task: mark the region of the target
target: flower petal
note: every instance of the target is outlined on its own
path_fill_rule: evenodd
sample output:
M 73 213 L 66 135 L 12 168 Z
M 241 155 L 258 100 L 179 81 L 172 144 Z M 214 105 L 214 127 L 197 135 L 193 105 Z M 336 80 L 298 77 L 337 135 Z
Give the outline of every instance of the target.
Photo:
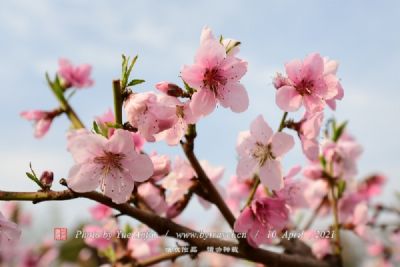
M 216 105 L 216 99 L 213 92 L 209 90 L 206 88 L 200 90 L 193 94 L 192 99 L 190 103 L 190 107 L 192 111 L 194 116 L 201 116 L 201 115 L 205 116 L 211 113 L 214 109 Z
M 267 144 L 272 136 L 273 132 L 271 128 L 264 119 L 262 115 L 258 115 L 255 120 L 253 120 L 251 124 L 250 129 L 251 136 L 255 138 L 257 142 L 259 142 L 263 144 Z
M 294 140 L 292 136 L 288 134 L 281 132 L 277 132 L 272 136 L 271 143 L 273 155 L 276 157 L 279 157 L 285 154 L 291 149 L 293 148 L 294 144 Z
M 244 87 L 244 86 L 239 83 L 235 83 L 227 85 L 225 87 L 220 90 L 219 89 L 218 99 L 223 107 L 228 107 L 233 111 L 238 113 L 243 112 L 248 108 L 249 104 L 249 100 L 247 92 Z
M 254 222 L 255 218 L 252 211 L 250 207 L 246 207 L 243 211 L 239 216 L 236 221 L 234 225 L 234 228 L 235 232 L 241 232 L 246 233 L 252 226 Z
M 101 168 L 95 164 L 86 163 L 84 164 L 76 164 L 70 169 L 67 182 L 69 187 L 73 190 L 77 192 L 88 192 L 96 189 L 99 185 L 103 174 Z
M 284 184 L 283 181 L 281 165 L 279 161 L 277 160 L 267 160 L 264 164 L 264 165 L 260 167 L 259 173 L 260 179 L 262 184 L 267 187 L 271 190 L 278 190 L 282 188 Z
M 276 104 L 283 110 L 287 112 L 292 112 L 297 111 L 300 107 L 302 103 L 302 97 L 293 86 L 290 86 L 286 85 L 279 88 L 276 93 Z
M 132 179 L 130 174 L 126 171 L 112 170 L 105 178 L 102 190 L 106 196 L 110 197 L 114 203 L 120 204 L 128 201 L 132 193 L 134 186 L 134 182 Z
M 237 175 L 239 179 L 245 179 L 251 176 L 254 172 L 257 165 L 257 161 L 253 158 L 248 156 L 244 156 L 240 158 L 236 169 Z

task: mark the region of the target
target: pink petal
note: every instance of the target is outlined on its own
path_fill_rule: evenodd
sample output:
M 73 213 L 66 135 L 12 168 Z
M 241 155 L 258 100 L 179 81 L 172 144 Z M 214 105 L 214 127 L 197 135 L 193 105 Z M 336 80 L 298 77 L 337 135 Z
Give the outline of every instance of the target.
M 192 111 L 195 116 L 199 116 L 201 115 L 205 116 L 211 113 L 214 109 L 216 105 L 216 99 L 213 92 L 207 89 L 208 88 L 203 88 L 193 94 L 192 99 L 190 103 L 190 107 Z
M 219 100 L 222 106 L 227 107 L 228 107 L 233 111 L 238 113 L 243 112 L 248 108 L 249 104 L 249 100 L 247 92 L 244 87 L 244 86 L 239 83 L 233 83 L 235 84 L 230 84 L 225 86 L 222 90 L 219 90 L 218 100 Z
M 153 163 L 152 162 L 148 155 L 142 154 L 137 154 L 133 159 L 133 160 L 126 164 L 126 167 L 129 168 L 132 179 L 137 182 L 143 182 L 147 180 L 153 175 L 154 171 Z
M 294 87 L 285 85 L 279 88 L 276 93 L 276 104 L 283 110 L 287 112 L 292 112 L 297 111 L 300 107 L 302 103 L 302 97 L 297 91 Z
M 67 182 L 69 187 L 73 190 L 77 192 L 88 192 L 94 190 L 99 186 L 101 179 L 103 175 L 102 170 L 95 164 L 85 163 L 83 164 L 77 164 L 72 167 L 69 172 Z
M 95 134 L 91 133 L 86 130 L 79 130 L 71 132 L 67 138 L 67 147 L 69 151 L 72 155 L 76 163 L 82 163 L 92 159 L 97 156 L 102 155 L 104 147 L 108 140 L 102 136 Z
M 210 40 L 215 40 L 215 38 L 213 34 L 211 29 L 207 26 L 203 27 L 200 38 L 200 43 L 201 45 L 206 42 Z
M 259 173 L 260 179 L 262 184 L 267 187 L 271 190 L 278 190 L 282 188 L 284 184 L 283 179 L 281 165 L 279 161 L 277 160 L 267 160 L 264 164 L 264 165 L 260 167 Z
M 319 96 L 309 95 L 307 95 L 303 97 L 304 105 L 307 111 L 308 112 L 313 113 L 322 111 L 324 107 L 324 103 L 321 98 L 317 97 Z
M 293 60 L 285 64 L 286 73 L 287 73 L 289 79 L 295 83 L 299 83 L 303 78 L 303 65 L 302 61 L 298 60 Z
M 294 140 L 292 136 L 282 132 L 277 132 L 272 136 L 271 143 L 273 155 L 276 157 L 279 157 L 287 153 L 289 150 L 293 148 L 294 144 Z
M 367 204 L 363 202 L 358 204 L 357 205 L 354 210 L 353 219 L 353 224 L 358 225 L 364 225 L 368 223 L 368 208 Z
M 229 83 L 233 83 L 239 81 L 244 75 L 247 71 L 247 67 L 248 63 L 245 61 L 232 56 L 228 56 L 220 67 L 222 69 L 223 75 L 223 76 L 227 78 Z
M 250 127 L 250 131 L 251 135 L 257 142 L 261 142 L 263 144 L 267 144 L 272 136 L 273 132 L 270 126 L 267 124 L 262 115 L 258 115 L 255 120 L 253 120 Z
M 308 78 L 313 80 L 317 79 L 323 75 L 324 69 L 324 62 L 321 56 L 317 53 L 312 53 L 305 58 L 303 63 L 304 69 L 304 71 L 307 71 L 307 76 Z
M 254 172 L 257 165 L 257 161 L 251 157 L 245 156 L 240 158 L 236 169 L 236 172 L 239 178 L 247 178 L 251 176 Z
M 194 65 L 188 66 L 186 65 L 182 67 L 181 73 L 182 79 L 191 87 L 198 89 L 203 85 L 203 81 L 205 69 L 201 66 L 196 64 Z
M 130 199 L 134 186 L 134 182 L 131 177 L 131 175 L 127 172 L 120 171 L 116 170 L 111 170 L 108 174 L 104 179 L 104 183 L 102 185 L 102 189 L 105 195 L 111 198 L 114 203 L 121 204 L 126 202 Z
M 301 140 L 302 148 L 303 152 L 308 159 L 312 161 L 317 160 L 319 156 L 319 144 L 317 140 L 315 139 L 311 139 L 301 138 Z
M 224 47 L 217 40 L 209 39 L 201 44 L 201 45 L 195 56 L 195 63 L 205 68 L 207 68 L 211 69 L 217 66 L 222 63 L 226 56 L 226 52 Z
M 52 121 L 52 119 L 41 119 L 36 123 L 35 127 L 34 136 L 37 138 L 42 138 L 48 131 L 51 125 Z
M 246 207 L 243 211 L 239 216 L 236 221 L 234 225 L 234 231 L 237 232 L 247 232 L 252 226 L 254 222 L 255 218 L 252 211 L 250 207 Z

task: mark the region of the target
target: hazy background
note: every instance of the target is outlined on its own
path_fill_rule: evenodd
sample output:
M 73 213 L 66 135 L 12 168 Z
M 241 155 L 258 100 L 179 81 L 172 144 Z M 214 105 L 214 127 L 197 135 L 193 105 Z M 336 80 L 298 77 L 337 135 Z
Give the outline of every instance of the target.
M 360 161 L 360 176 L 380 170 L 390 178 L 384 196 L 385 201 L 393 200 L 393 191 L 399 187 L 399 105 L 400 17 L 400 1 L 310 1 L 200 1 L 93 1 L 8 1 L 0 0 L 0 119 L 2 127 L 0 132 L 0 190 L 35 190 L 36 186 L 23 175 L 31 160 L 37 172 L 47 169 L 53 170 L 58 178 L 65 177 L 72 163 L 71 155 L 65 150 L 65 133 L 69 124 L 65 118 L 57 119 L 44 139 L 34 140 L 31 124 L 19 118 L 20 111 L 33 108 L 50 109 L 58 106 L 47 86 L 44 77 L 45 70 L 54 75 L 59 57 L 69 58 L 75 63 L 89 63 L 93 65 L 94 87 L 80 91 L 73 97 L 72 104 L 86 124 L 90 125 L 94 116 L 101 114 L 112 106 L 111 80 L 120 76 L 120 53 L 131 55 L 140 54 L 133 76 L 147 80 L 137 90 L 153 90 L 155 83 L 162 80 L 179 82 L 179 72 L 183 64 L 191 64 L 199 43 L 199 35 L 204 24 L 210 26 L 216 35 L 222 34 L 242 41 L 240 57 L 249 62 L 248 72 L 242 80 L 250 95 L 250 109 L 239 115 L 221 107 L 199 123 L 199 136 L 196 143 L 196 151 L 201 159 L 207 158 L 213 165 L 226 165 L 225 183 L 234 172 L 236 165 L 235 143 L 239 131 L 248 129 L 251 120 L 261 112 L 273 128 L 277 127 L 282 113 L 275 105 L 275 94 L 271 80 L 276 71 L 284 71 L 283 63 L 295 58 L 304 58 L 308 53 L 316 51 L 340 62 L 339 72 L 345 92 L 345 99 L 339 103 L 335 116 L 340 120 L 350 119 L 349 129 L 364 147 L 365 151 Z M 68 226 L 80 219 L 88 218 L 86 208 L 93 204 L 88 201 L 76 201 L 38 204 L 34 209 L 27 205 L 35 217 L 36 232 L 23 233 L 26 238 L 47 234 L 52 236 L 52 226 Z M 285 170 L 296 164 L 305 162 L 298 146 L 284 160 Z M 161 144 L 147 148 L 172 155 L 180 154 L 179 146 L 171 148 Z M 192 218 L 202 219 L 208 216 L 199 205 L 193 204 L 189 213 Z M 205 225 L 208 220 L 200 220 Z

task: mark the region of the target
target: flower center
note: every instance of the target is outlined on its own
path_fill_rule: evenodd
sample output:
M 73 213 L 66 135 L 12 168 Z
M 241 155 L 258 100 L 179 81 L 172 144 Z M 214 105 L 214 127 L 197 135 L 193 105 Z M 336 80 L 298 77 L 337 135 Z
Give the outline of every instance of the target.
M 102 151 L 104 152 L 103 156 L 101 156 L 94 158 L 94 163 L 101 165 L 102 171 L 106 174 L 110 172 L 111 170 L 116 169 L 122 171 L 123 169 L 121 161 L 125 158 L 125 154 L 114 153 L 107 151 Z
M 311 95 L 313 93 L 314 83 L 312 80 L 308 80 L 303 79 L 301 82 L 296 85 L 296 89 L 299 94 L 302 95 Z
M 270 144 L 266 145 L 265 145 L 261 143 L 257 142 L 255 147 L 253 151 L 253 157 L 259 161 L 259 165 L 262 166 L 263 166 L 266 161 L 270 159 L 270 160 L 275 159 L 275 157 L 272 152 L 271 146 Z
M 221 74 L 219 69 L 215 67 L 211 69 L 209 69 L 207 68 L 204 74 L 203 81 L 204 86 L 207 87 L 215 93 L 217 93 L 217 91 L 218 87 L 223 86 L 227 83 L 227 78 L 226 78 L 222 75 Z

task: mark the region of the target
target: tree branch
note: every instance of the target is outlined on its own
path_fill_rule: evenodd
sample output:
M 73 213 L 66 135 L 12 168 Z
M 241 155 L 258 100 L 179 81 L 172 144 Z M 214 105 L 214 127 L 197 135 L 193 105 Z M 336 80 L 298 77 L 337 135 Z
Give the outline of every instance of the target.
M 223 254 L 256 262 L 265 264 L 269 266 L 301 267 L 330 267 L 328 263 L 310 258 L 297 255 L 289 255 L 281 254 L 257 248 L 253 248 L 236 242 L 228 241 L 215 238 L 196 238 L 200 233 L 184 226 L 178 224 L 166 218 L 161 217 L 157 215 L 134 207 L 127 203 L 123 204 L 117 204 L 111 201 L 111 199 L 97 192 L 78 193 L 70 190 L 57 191 L 34 192 L 16 192 L 0 191 L 0 200 L 33 201 L 35 204 L 43 201 L 56 201 L 80 198 L 84 198 L 93 200 L 108 206 L 117 210 L 123 215 L 127 215 L 138 220 L 147 225 L 160 235 L 176 238 L 187 242 L 193 246 L 197 246 L 198 252 L 206 251 L 208 246 L 219 247 L 238 247 L 238 252 L 229 251 L 231 252 L 222 251 L 221 254 Z M 189 235 L 184 235 L 186 233 Z

